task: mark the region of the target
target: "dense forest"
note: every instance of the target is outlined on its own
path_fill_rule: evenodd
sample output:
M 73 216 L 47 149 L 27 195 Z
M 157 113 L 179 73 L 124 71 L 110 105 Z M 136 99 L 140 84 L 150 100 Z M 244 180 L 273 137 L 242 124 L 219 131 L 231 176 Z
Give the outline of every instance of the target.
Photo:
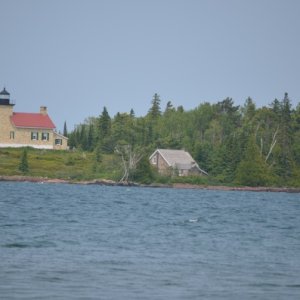
M 69 138 L 69 148 L 93 152 L 97 161 L 101 163 L 101 156 L 108 154 L 113 154 L 122 158 L 125 172 L 124 179 L 132 179 L 150 176 L 152 171 L 148 162 L 149 155 L 157 148 L 184 149 L 190 152 L 201 168 L 208 172 L 211 179 L 222 184 L 236 184 L 254 186 L 300 186 L 300 104 L 293 108 L 286 92 L 282 100 L 276 99 L 267 107 L 258 108 L 250 96 L 245 102 L 243 106 L 236 106 L 230 97 L 214 104 L 202 103 L 194 109 L 186 111 L 183 106 L 174 107 L 169 100 L 163 108 L 159 95 L 155 94 L 149 106 L 148 113 L 142 117 L 136 117 L 133 109 L 128 113 L 119 113 L 111 117 L 105 106 L 98 117 L 90 117 L 81 124 L 77 125 L 73 131 L 68 133 L 65 125 L 64 132 Z

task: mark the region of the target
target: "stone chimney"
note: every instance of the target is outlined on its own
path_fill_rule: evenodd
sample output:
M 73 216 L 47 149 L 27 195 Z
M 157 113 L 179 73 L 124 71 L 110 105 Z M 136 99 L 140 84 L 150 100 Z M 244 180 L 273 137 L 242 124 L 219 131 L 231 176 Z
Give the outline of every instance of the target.
M 40 109 L 40 113 L 43 115 L 47 115 L 47 107 L 45 106 L 41 106 Z

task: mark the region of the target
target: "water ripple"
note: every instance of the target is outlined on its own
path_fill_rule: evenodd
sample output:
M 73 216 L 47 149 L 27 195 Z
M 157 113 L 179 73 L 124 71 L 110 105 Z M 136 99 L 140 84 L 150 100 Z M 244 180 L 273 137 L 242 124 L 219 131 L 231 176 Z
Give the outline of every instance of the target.
M 299 276 L 300 264 L 299 256 L 300 250 L 300 195 L 278 193 L 224 192 L 220 191 L 135 188 L 66 185 L 0 182 L 1 207 L 0 218 L 0 299 L 176 299 L 255 299 L 298 299 L 300 290 Z

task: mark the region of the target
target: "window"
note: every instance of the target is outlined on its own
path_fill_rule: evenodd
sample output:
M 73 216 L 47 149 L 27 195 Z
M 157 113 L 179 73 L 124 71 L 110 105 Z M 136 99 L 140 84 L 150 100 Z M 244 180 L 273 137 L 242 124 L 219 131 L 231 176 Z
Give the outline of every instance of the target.
M 42 132 L 42 141 L 49 141 L 49 133 L 45 132 Z
M 153 156 L 152 160 L 152 164 L 157 164 L 157 155 L 159 154 L 155 154 L 155 156 Z
M 38 140 L 38 132 L 31 132 L 31 140 Z
M 55 145 L 62 145 L 62 139 L 55 139 Z
M 14 139 L 15 137 L 15 132 L 14 131 L 10 131 L 10 139 Z

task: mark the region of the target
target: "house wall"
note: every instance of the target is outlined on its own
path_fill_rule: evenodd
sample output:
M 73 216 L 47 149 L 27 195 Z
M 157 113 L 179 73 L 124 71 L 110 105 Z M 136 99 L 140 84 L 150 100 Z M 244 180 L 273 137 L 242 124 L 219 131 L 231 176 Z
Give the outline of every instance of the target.
M 160 172 L 164 173 L 169 171 L 170 169 L 169 165 L 167 163 L 162 156 L 158 153 L 156 154 L 157 156 L 157 165 L 159 172 Z
M 53 145 L 54 141 L 53 136 L 53 130 L 45 129 L 39 129 L 31 128 L 33 129 L 27 128 L 14 128 L 15 130 L 15 138 L 12 140 L 10 140 L 10 143 L 21 145 L 31 146 L 34 147 L 44 149 L 53 149 Z M 36 140 L 32 140 L 31 137 L 32 132 L 37 132 L 38 134 L 38 139 Z M 49 134 L 49 140 L 42 140 L 42 133 Z
M 167 163 L 161 155 L 157 152 L 152 158 L 151 160 L 151 164 L 157 168 L 159 173 L 167 175 L 169 175 L 171 171 L 171 169 Z
M 69 140 L 65 137 L 61 135 L 54 132 L 53 139 L 54 139 L 53 146 L 55 150 L 64 150 L 68 149 L 68 144 L 67 146 L 68 141 Z M 56 143 L 56 141 L 57 139 L 61 140 L 61 145 Z
M 3 143 L 11 143 L 10 134 L 10 132 L 14 130 L 12 125 L 10 121 L 10 116 L 12 116 L 13 112 L 13 106 L 9 105 L 0 105 L 0 144 Z
M 64 150 L 68 148 L 67 143 L 67 138 L 63 136 L 57 134 L 51 129 L 22 128 L 18 128 L 12 125 L 10 117 L 11 117 L 13 113 L 13 106 L 9 105 L 0 105 L 0 147 L 26 147 L 28 146 L 41 149 L 59 149 Z M 31 140 L 31 132 L 38 132 L 38 140 Z M 49 133 L 49 140 L 42 140 L 42 133 Z M 55 145 L 55 139 L 58 138 L 62 140 L 62 145 Z

